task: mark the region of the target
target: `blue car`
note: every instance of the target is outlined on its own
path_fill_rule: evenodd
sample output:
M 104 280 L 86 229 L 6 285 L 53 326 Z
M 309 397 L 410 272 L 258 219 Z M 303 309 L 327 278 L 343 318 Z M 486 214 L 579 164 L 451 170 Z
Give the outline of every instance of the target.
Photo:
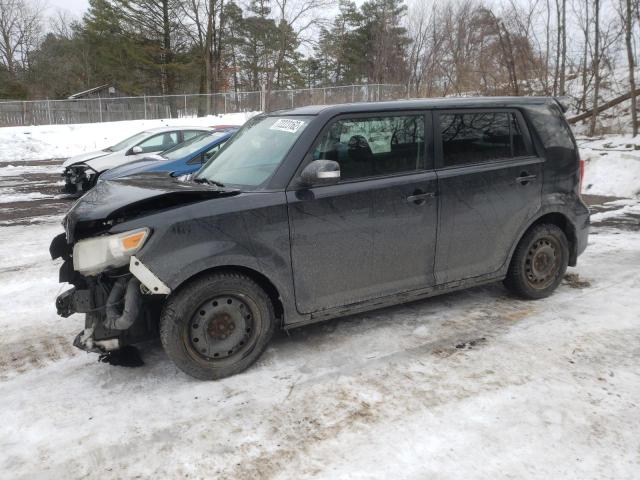
M 226 128 L 222 130 L 216 130 L 196 137 L 177 146 L 157 154 L 153 154 L 141 159 L 106 171 L 98 178 L 102 180 L 109 180 L 145 172 L 166 172 L 172 176 L 181 176 L 196 172 L 205 163 L 214 156 L 225 143 L 239 128 Z

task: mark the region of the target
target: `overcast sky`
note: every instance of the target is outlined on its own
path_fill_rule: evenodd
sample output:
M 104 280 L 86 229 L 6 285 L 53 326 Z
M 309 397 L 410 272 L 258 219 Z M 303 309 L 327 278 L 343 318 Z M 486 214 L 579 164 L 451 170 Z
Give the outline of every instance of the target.
M 49 7 L 50 13 L 52 14 L 59 9 L 68 11 L 76 17 L 80 17 L 85 12 L 88 7 L 88 0 L 46 0 L 46 3 Z

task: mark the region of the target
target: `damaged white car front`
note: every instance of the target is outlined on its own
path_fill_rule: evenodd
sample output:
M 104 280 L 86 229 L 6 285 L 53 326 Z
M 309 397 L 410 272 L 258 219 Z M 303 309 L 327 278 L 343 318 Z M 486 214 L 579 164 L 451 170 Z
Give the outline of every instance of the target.
M 76 163 L 65 168 L 62 174 L 64 184 L 61 190 L 62 193 L 73 195 L 85 192 L 94 186 L 100 173 L 84 163 Z

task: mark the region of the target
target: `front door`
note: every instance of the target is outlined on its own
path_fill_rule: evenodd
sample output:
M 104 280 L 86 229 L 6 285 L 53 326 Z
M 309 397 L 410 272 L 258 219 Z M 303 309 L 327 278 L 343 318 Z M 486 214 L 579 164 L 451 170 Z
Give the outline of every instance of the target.
M 341 166 L 341 179 L 339 184 L 289 190 L 287 194 L 291 241 L 291 251 L 297 308 L 302 313 L 310 313 L 434 285 L 434 262 L 437 216 L 437 182 L 430 156 L 426 159 L 425 136 L 425 116 L 420 113 L 338 118 L 327 127 L 307 157 L 307 161 L 318 159 L 336 160 Z
M 506 110 L 448 111 L 435 114 L 437 163 L 440 192 L 439 202 L 440 214 L 435 272 L 439 284 L 495 273 L 504 266 L 518 234 L 540 207 L 542 179 L 542 160 L 534 155 L 530 136 L 519 112 Z

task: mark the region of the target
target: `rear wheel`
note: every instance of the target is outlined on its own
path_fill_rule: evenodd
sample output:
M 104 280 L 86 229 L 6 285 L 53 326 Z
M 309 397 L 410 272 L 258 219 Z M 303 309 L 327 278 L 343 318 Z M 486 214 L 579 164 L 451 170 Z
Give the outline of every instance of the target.
M 514 253 L 504 284 L 513 292 L 527 299 L 538 299 L 547 297 L 554 291 L 562 279 L 568 265 L 569 247 L 567 239 L 563 231 L 554 224 L 541 224 L 530 229 L 521 240 Z
M 208 275 L 190 282 L 176 292 L 167 302 L 162 313 L 160 323 L 160 336 L 165 351 L 181 370 L 194 377 L 207 380 L 223 378 L 243 371 L 256 361 L 267 345 L 273 333 L 275 322 L 275 317 L 272 302 L 262 288 L 249 277 L 241 274 L 227 272 Z

